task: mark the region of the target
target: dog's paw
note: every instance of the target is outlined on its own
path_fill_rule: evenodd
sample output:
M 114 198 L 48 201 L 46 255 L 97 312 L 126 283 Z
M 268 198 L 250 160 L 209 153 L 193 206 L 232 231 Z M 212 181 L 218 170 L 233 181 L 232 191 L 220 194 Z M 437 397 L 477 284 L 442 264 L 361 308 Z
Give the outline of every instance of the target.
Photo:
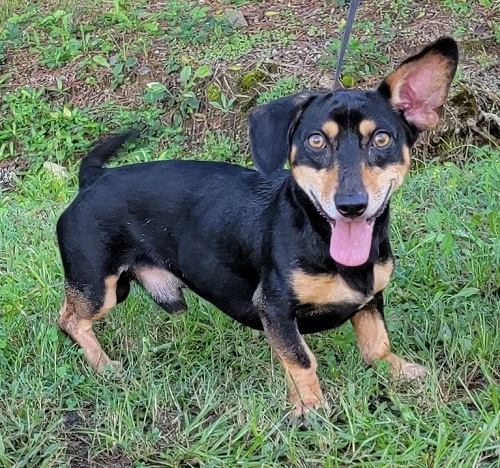
M 324 403 L 322 406 L 313 410 L 306 411 L 306 414 L 302 414 L 298 416 L 290 416 L 288 419 L 288 427 L 300 430 L 301 431 L 308 431 L 313 430 L 313 431 L 325 429 L 324 423 L 328 421 L 328 416 L 327 418 L 328 410 Z
M 406 361 L 401 359 L 398 362 L 391 366 L 391 371 L 393 378 L 403 380 L 413 380 L 425 377 L 428 372 L 426 368 L 420 365 Z
M 401 370 L 400 374 L 406 379 L 411 380 L 422 378 L 426 376 L 428 372 L 425 367 L 414 363 L 408 362 L 404 362 L 402 366 L 401 365 Z
M 324 403 L 321 391 L 318 393 L 310 393 L 306 395 L 301 398 L 295 393 L 290 396 L 290 402 L 293 406 L 292 417 L 297 420 L 307 416 L 310 410 L 316 410 L 322 408 L 324 405 Z
M 105 375 L 109 376 L 120 377 L 123 371 L 123 367 L 121 362 L 113 360 L 105 360 L 107 361 L 101 360 L 96 369 L 99 374 Z

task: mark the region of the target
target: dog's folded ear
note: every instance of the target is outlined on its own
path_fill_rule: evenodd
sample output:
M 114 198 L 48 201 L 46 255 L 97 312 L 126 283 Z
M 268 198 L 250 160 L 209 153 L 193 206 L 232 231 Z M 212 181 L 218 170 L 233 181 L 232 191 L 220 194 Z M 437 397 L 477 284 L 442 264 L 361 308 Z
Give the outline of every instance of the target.
M 443 37 L 425 48 L 419 53 L 403 61 L 399 67 L 383 80 L 377 90 L 388 99 L 394 108 L 402 111 L 407 121 L 412 124 L 420 131 L 436 126 L 441 116 L 441 112 L 458 65 L 458 48 L 456 42 L 451 37 Z
M 266 176 L 270 176 L 283 167 L 290 152 L 291 137 L 295 126 L 303 110 L 317 94 L 310 91 L 304 91 L 297 94 L 281 98 L 253 109 L 248 118 L 251 150 L 254 163 L 259 172 Z

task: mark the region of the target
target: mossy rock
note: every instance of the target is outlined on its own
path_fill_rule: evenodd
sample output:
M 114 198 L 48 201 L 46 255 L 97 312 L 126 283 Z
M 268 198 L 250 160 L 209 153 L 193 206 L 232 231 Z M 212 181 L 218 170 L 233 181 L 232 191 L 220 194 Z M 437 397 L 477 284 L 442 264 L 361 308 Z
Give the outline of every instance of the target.
M 473 91 L 466 86 L 460 86 L 459 90 L 450 98 L 450 102 L 456 109 L 457 114 L 463 119 L 476 116 L 479 113 L 480 109 L 477 99 Z
M 218 102 L 221 100 L 222 92 L 221 88 L 216 84 L 215 83 L 211 83 L 207 86 L 206 91 L 207 102 Z
M 240 85 L 241 91 L 246 92 L 251 91 L 257 89 L 258 85 L 264 82 L 267 77 L 266 73 L 261 70 L 252 70 L 241 77 L 240 81 Z

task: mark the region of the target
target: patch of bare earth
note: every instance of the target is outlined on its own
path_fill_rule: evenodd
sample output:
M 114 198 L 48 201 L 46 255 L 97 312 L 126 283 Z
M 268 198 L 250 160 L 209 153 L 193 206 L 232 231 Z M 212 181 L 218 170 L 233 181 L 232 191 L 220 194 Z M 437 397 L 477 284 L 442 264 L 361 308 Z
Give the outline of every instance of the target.
M 202 104 L 198 117 L 188 130 L 194 144 L 203 141 L 203 132 L 211 127 L 210 123 L 232 136 L 240 136 L 246 144 L 246 112 L 240 113 L 241 108 L 246 111 L 255 101 L 256 93 L 272 88 L 278 80 L 286 76 L 296 76 L 307 88 L 324 89 L 332 85 L 333 70 L 325 70 L 319 66 L 318 59 L 325 55 L 327 44 L 334 38 L 340 39 L 340 35 L 334 26 L 345 18 L 346 10 L 333 7 L 322 2 L 280 2 L 263 2 L 242 7 L 250 33 L 265 29 L 281 30 L 297 34 L 293 44 L 285 45 L 278 42 L 266 44 L 241 56 L 237 62 L 241 69 L 237 74 L 229 68 L 235 61 L 221 61 L 212 80 L 229 96 L 238 94 L 237 82 L 242 73 L 259 67 L 268 71 L 266 79 L 252 93 L 239 96 L 240 109 L 234 114 L 221 117 L 208 106 Z M 500 148 L 500 73 L 500 45 L 494 40 L 493 25 L 498 11 L 475 5 L 473 14 L 466 24 L 467 28 L 459 39 L 461 58 L 460 68 L 461 73 L 451 92 L 451 97 L 445 109 L 445 119 L 437 130 L 425 133 L 417 148 L 417 157 L 430 157 L 462 163 L 466 161 L 463 149 L 464 145 L 480 146 L 487 143 Z M 387 73 L 402 60 L 426 44 L 444 35 L 453 35 L 458 21 L 434 2 L 425 0 L 416 2 L 417 15 L 400 15 L 392 8 L 393 2 L 363 3 L 358 13 L 358 21 L 369 21 L 382 24 L 383 18 L 391 17 L 394 37 L 386 43 L 381 39 L 379 53 L 391 56 L 390 64 L 380 66 L 381 73 Z M 307 32 L 312 25 L 322 27 L 327 32 L 324 37 L 310 36 Z M 382 79 L 382 74 L 359 83 L 359 87 L 373 87 Z M 363 35 L 355 26 L 352 34 L 362 42 L 371 39 L 370 35 Z M 269 12 L 279 13 L 269 16 Z M 349 61 L 348 53 L 345 60 Z
M 265 31 L 280 31 L 294 37 L 292 41 L 272 40 L 267 43 L 260 43 L 236 59 L 219 59 L 210 65 L 214 72 L 212 77 L 198 84 L 195 91 L 201 102 L 198 111 L 184 124 L 188 147 L 193 150 L 203 144 L 207 131 L 220 130 L 231 138 L 240 138 L 243 149 L 247 147 L 246 115 L 262 91 L 270 90 L 283 77 L 295 76 L 306 88 L 325 89 L 332 85 L 333 70 L 323 70 L 318 63 L 330 41 L 340 36 L 338 24 L 346 18 L 347 9 L 335 7 L 331 2 L 298 0 L 300 1 L 267 1 L 247 4 L 240 8 L 248 24 L 241 30 L 245 35 Z M 498 17 L 498 9 L 475 5 L 472 16 L 463 23 L 465 30 L 459 39 L 461 51 L 460 77 L 453 87 L 450 101 L 446 107 L 446 119 L 437 131 L 429 132 L 422 140 L 418 149 L 419 155 L 463 162 L 464 152 L 458 149 L 467 144 L 481 145 L 487 143 L 499 146 L 500 82 L 498 78 L 500 70 L 500 48 L 494 37 L 493 25 Z M 67 92 L 63 100 L 80 107 L 96 107 L 105 102 L 114 102 L 133 108 L 139 106 L 147 83 L 162 82 L 173 95 L 182 91 L 178 72 L 168 74 L 164 71 L 166 62 L 172 51 L 171 38 L 165 35 L 152 38 L 149 48 L 137 57 L 139 62 L 128 74 L 125 84 L 112 89 L 113 75 L 109 69 L 100 68 L 96 71 L 82 70 L 83 64 L 78 58 L 59 69 L 50 69 L 37 63 L 37 56 L 26 49 L 14 49 L 7 52 L 7 66 L 13 75 L 6 89 L 18 86 L 55 87 L 59 81 Z M 389 41 L 385 30 L 364 33 L 355 26 L 352 34 L 362 42 L 374 37 L 379 41 L 380 53 L 390 55 L 390 64 L 380 64 L 380 74 L 385 73 L 405 57 L 439 36 L 453 34 L 458 19 L 431 0 L 417 0 L 409 12 L 399 11 L 390 1 L 362 2 L 357 17 L 358 22 L 370 20 L 376 24 L 390 24 L 392 37 Z M 224 114 L 209 105 L 206 90 L 209 83 L 213 83 L 229 98 L 234 96 L 238 99 L 232 110 Z M 266 77 L 251 89 L 241 89 L 240 80 L 246 72 L 257 69 L 263 71 Z M 200 3 L 208 6 L 213 14 L 222 14 L 227 4 L 209 0 Z M 167 8 L 166 2 L 149 1 L 145 15 Z M 361 88 L 374 86 L 383 76 L 375 76 L 360 83 Z M 186 47 L 185 54 L 192 63 L 197 60 L 197 50 Z M 166 110 L 166 123 L 176 111 L 175 105 Z M 140 73 L 141 67 L 149 69 L 145 75 Z M 123 35 L 120 40 L 134 39 Z
M 92 449 L 95 445 L 89 434 L 85 433 L 87 415 L 89 418 L 91 414 L 80 414 L 76 412 L 68 412 L 64 419 L 65 435 L 67 443 L 66 454 L 65 460 L 70 468 L 94 468 L 101 467 L 124 468 L 129 468 L 133 466 L 132 462 L 128 457 L 124 455 L 120 449 L 116 447 L 106 452 L 93 453 Z

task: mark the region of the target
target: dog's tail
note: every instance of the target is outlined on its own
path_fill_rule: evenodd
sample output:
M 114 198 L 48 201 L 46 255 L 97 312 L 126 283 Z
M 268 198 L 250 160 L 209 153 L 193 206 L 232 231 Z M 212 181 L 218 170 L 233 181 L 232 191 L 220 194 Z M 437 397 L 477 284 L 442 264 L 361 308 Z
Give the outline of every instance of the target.
M 116 134 L 107 139 L 102 143 L 93 148 L 85 157 L 80 165 L 79 176 L 79 190 L 89 185 L 104 172 L 104 165 L 123 145 L 128 139 L 137 134 L 135 131 L 127 131 L 127 132 Z

